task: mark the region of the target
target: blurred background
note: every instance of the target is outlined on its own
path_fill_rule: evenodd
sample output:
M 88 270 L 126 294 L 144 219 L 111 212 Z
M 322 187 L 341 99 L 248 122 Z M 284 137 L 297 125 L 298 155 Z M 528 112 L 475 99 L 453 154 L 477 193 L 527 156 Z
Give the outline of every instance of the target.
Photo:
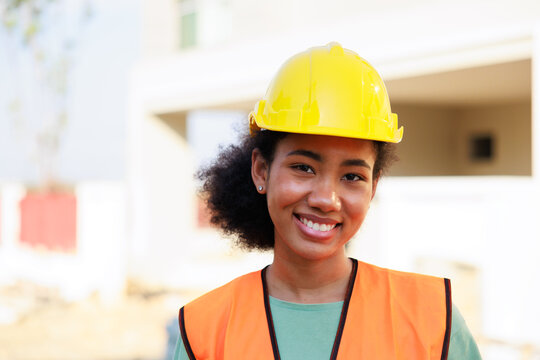
M 385 78 L 393 107 L 406 131 L 398 150 L 401 160 L 381 183 L 365 223 L 349 247 L 350 256 L 382 266 L 452 278 L 453 296 L 475 337 L 485 359 L 523 360 L 540 359 L 540 152 L 540 3 L 536 0 L 373 1 L 359 0 L 310 1 L 306 0 L 0 0 L 0 359 L 166 359 L 177 337 L 177 309 L 192 298 L 243 273 L 259 269 L 271 261 L 271 254 L 242 253 L 210 227 L 203 203 L 197 196 L 194 172 L 246 128 L 246 117 L 278 68 L 291 54 L 335 40 L 370 61 Z

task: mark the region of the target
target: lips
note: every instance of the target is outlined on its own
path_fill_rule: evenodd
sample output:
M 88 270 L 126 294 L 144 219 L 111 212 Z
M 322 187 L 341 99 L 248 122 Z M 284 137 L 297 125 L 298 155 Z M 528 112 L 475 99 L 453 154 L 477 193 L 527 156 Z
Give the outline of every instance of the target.
M 295 217 L 304 225 L 309 229 L 315 232 L 322 233 L 328 233 L 335 228 L 341 224 L 333 219 L 320 218 L 312 215 L 305 215 L 295 214 Z

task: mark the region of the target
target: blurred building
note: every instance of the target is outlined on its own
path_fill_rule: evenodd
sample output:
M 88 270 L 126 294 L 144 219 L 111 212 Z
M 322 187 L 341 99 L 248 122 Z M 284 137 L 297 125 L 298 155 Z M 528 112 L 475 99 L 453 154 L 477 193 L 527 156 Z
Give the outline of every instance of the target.
M 537 225 L 540 211 L 540 2 L 530 1 L 355 1 L 141 0 L 137 2 L 123 1 L 96 1 L 95 21 L 89 25 L 75 68 L 68 125 L 59 158 L 59 177 L 70 189 L 66 198 L 48 204 L 55 213 L 68 210 L 70 223 L 61 242 L 58 234 L 35 245 L 36 236 L 24 231 L 22 217 L 37 211 L 42 197 L 31 206 L 24 202 L 37 177 L 23 159 L 27 145 L 16 142 L 6 121 L 0 122 L 0 285 L 22 278 L 61 288 L 66 298 L 76 299 L 98 291 L 106 300 L 120 296 L 128 278 L 154 286 L 179 287 L 195 295 L 272 261 L 269 254 L 245 254 L 235 250 L 206 224 L 201 201 L 197 197 L 194 173 L 201 162 L 201 153 L 223 141 L 231 141 L 228 125 L 241 123 L 263 93 L 274 73 L 289 56 L 310 47 L 336 41 L 362 55 L 380 71 L 387 84 L 393 108 L 406 132 L 399 148 L 400 161 L 380 184 L 369 216 L 349 249 L 351 256 L 388 268 L 452 277 L 454 298 L 479 342 L 485 359 L 540 359 L 540 334 L 535 326 L 540 320 L 540 287 L 534 279 L 540 276 L 540 231 Z M 13 70 L 0 52 L 0 66 L 6 76 Z M 8 89 L 0 84 L 0 95 L 6 96 Z M 37 216 L 26 229 L 36 229 Z

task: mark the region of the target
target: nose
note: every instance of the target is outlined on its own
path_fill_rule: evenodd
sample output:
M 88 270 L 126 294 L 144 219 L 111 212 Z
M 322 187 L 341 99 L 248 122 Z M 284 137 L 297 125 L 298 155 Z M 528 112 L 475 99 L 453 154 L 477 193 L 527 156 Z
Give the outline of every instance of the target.
M 337 190 L 337 186 L 332 180 L 328 179 L 320 179 L 315 182 L 314 186 L 309 194 L 307 201 L 309 206 L 320 210 L 323 212 L 327 213 L 341 210 L 341 201 Z

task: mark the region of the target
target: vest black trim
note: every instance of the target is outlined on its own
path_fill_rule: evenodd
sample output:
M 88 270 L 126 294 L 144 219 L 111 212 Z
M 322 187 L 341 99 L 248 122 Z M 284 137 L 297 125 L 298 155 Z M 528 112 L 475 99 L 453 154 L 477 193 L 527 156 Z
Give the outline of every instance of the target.
M 337 359 L 337 356 L 343 332 L 347 315 L 351 297 L 357 273 L 358 264 L 356 259 L 351 259 L 353 263 L 353 267 L 351 273 L 346 294 L 343 305 L 338 328 L 335 339 L 330 359 L 333 360 Z
M 185 328 L 184 311 L 184 307 L 182 307 L 179 312 L 179 318 L 180 330 L 183 343 L 187 354 L 190 360 L 196 360 L 187 336 L 187 333 Z
M 280 355 L 276 337 L 275 332 L 272 315 L 270 307 L 268 291 L 266 279 L 266 271 L 268 267 L 267 265 L 261 272 L 261 278 L 263 289 L 264 299 L 264 303 L 266 316 L 272 348 L 275 360 L 280 360 Z
M 330 360 L 335 360 L 337 357 L 351 298 L 358 269 L 358 263 L 356 259 L 351 259 L 353 264 L 346 295 L 341 312 L 339 324 L 331 354 Z M 266 279 L 266 272 L 268 266 L 261 271 L 261 277 L 263 292 L 265 310 L 272 347 L 275 360 L 280 360 L 280 356 L 272 316 Z M 441 360 L 447 360 L 449 351 L 452 322 L 452 308 L 451 287 L 450 280 L 445 278 L 444 281 L 445 289 L 446 311 L 446 325 L 441 356 Z M 181 337 L 187 354 L 190 360 L 197 360 L 194 354 L 188 338 L 185 326 L 184 307 L 179 310 L 179 321 Z
M 346 320 L 348 309 L 350 302 L 357 272 L 358 264 L 357 260 L 351 258 L 352 262 L 352 270 L 350 276 L 347 290 L 342 309 L 338 328 L 332 350 L 330 360 L 336 360 Z M 280 360 L 279 347 L 278 349 L 277 340 L 270 307 L 268 290 L 266 282 L 266 273 L 268 266 L 261 271 L 261 278 L 263 286 L 264 302 L 267 321 L 275 360 Z
M 446 327 L 442 351 L 441 360 L 447 360 L 449 349 L 451 333 L 452 313 L 451 285 L 449 279 L 445 278 L 444 281 L 445 285 L 446 303 Z

